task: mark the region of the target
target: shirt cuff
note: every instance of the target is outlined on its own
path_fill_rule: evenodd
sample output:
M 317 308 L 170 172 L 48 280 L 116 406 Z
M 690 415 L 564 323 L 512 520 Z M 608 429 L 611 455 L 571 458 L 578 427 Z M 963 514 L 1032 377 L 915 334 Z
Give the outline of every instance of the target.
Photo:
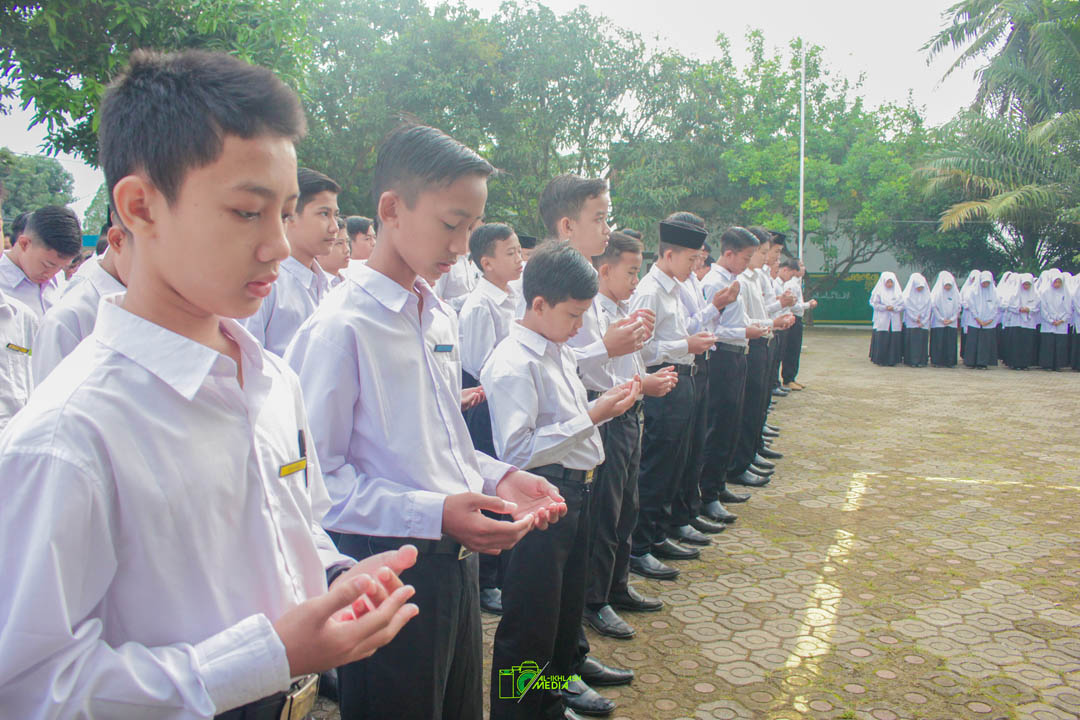
M 288 689 L 290 684 L 289 664 L 284 646 L 268 618 L 262 614 L 253 615 L 197 644 L 195 650 L 200 675 L 218 714 Z
M 424 539 L 439 539 L 442 535 L 442 524 L 443 508 L 447 495 L 442 493 L 427 491 L 413 491 L 408 494 L 408 502 L 405 514 L 406 524 L 405 537 Z

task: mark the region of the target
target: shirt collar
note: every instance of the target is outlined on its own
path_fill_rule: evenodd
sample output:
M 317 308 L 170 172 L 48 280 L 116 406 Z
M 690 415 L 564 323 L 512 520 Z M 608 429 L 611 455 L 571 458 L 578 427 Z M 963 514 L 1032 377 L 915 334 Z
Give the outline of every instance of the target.
M 672 294 L 674 290 L 679 284 L 676 279 L 660 269 L 658 265 L 654 264 L 650 271 L 650 273 L 666 293 Z
M 98 291 L 102 295 L 118 292 L 124 292 L 126 288 L 120 281 L 109 273 L 101 266 L 99 258 L 91 258 L 85 262 L 76 274 L 83 274 L 84 280 L 90 282 Z
M 416 292 L 420 295 L 423 300 L 425 310 L 430 310 L 443 305 L 426 281 L 417 276 L 413 287 L 416 293 L 409 291 L 385 275 L 364 264 L 358 267 L 356 272 L 352 273 L 348 279 L 359 284 L 370 295 L 388 310 L 399 314 L 409 302 L 417 302 Z
M 0 255 L 0 275 L 9 282 L 10 286 L 14 287 L 25 281 L 28 283 L 33 284 L 22 270 L 10 257 L 8 252 L 2 252 Z
M 602 308 L 614 317 L 627 314 L 627 306 L 625 302 L 616 302 L 602 293 L 598 293 L 597 297 Z
M 124 294 L 106 297 L 100 308 L 92 335 L 101 343 L 147 370 L 189 401 L 193 399 L 218 361 L 223 359 L 232 365 L 231 359 L 206 346 L 171 331 L 120 307 Z M 223 318 L 220 328 L 239 345 L 245 371 L 245 385 L 256 382 L 263 367 L 262 351 L 257 341 L 236 320 Z
M 481 276 L 477 285 L 477 290 L 485 296 L 497 304 L 502 304 L 511 296 L 511 292 L 504 291 L 492 283 L 485 277 Z
M 523 325 L 519 321 L 512 324 L 510 328 L 510 335 L 516 339 L 519 343 L 538 356 L 542 356 L 546 354 L 557 355 L 559 346 L 541 335 Z

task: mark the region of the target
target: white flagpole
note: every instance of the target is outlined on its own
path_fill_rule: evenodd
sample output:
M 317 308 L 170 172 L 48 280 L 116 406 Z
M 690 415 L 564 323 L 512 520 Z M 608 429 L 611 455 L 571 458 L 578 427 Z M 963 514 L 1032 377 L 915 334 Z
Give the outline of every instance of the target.
M 801 69 L 800 121 L 799 201 L 798 253 L 799 260 L 803 259 L 804 213 L 805 171 L 805 106 L 806 84 L 806 56 L 805 43 L 801 43 L 802 54 Z

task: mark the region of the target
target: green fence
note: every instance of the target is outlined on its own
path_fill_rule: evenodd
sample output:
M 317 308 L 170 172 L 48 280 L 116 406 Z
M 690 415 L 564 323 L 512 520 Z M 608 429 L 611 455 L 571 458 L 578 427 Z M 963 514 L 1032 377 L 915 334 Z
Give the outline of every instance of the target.
M 813 323 L 818 324 L 858 325 L 869 326 L 872 322 L 872 310 L 869 304 L 870 295 L 881 273 L 854 273 L 826 290 L 813 289 L 823 285 L 828 286 L 832 281 L 828 275 L 808 272 L 804 282 L 807 296 L 817 299 L 819 305 L 813 311 Z

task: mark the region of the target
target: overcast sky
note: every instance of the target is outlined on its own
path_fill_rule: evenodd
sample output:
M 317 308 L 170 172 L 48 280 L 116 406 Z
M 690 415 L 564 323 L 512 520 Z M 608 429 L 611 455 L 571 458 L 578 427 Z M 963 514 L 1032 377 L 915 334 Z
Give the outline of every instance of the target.
M 976 91 L 971 69 L 964 68 L 943 82 L 942 76 L 955 55 L 950 52 L 928 66 L 921 46 L 943 26 L 942 13 L 956 0 L 908 0 L 899 3 L 880 0 L 757 0 L 749 3 L 718 0 L 594 0 L 586 5 L 592 10 L 662 46 L 679 48 L 682 52 L 702 58 L 714 55 L 716 34 L 723 32 L 732 39 L 737 63 L 745 62 L 743 37 L 749 28 L 763 29 L 768 45 L 785 47 L 792 38 L 802 36 L 807 42 L 824 47 L 826 62 L 833 71 L 854 80 L 864 74 L 863 93 L 872 105 L 888 102 L 903 102 L 910 91 L 931 124 L 942 124 L 970 102 Z M 19 153 L 37 153 L 44 134 L 40 128 L 26 129 L 31 114 L 16 110 L 9 116 L 0 116 L 0 143 Z M 101 173 L 68 156 L 59 159 L 75 178 L 75 209 L 82 215 L 103 179 Z M 497 10 L 501 0 L 465 0 L 487 17 Z M 579 0 L 545 0 L 544 4 L 561 14 L 583 3 Z

